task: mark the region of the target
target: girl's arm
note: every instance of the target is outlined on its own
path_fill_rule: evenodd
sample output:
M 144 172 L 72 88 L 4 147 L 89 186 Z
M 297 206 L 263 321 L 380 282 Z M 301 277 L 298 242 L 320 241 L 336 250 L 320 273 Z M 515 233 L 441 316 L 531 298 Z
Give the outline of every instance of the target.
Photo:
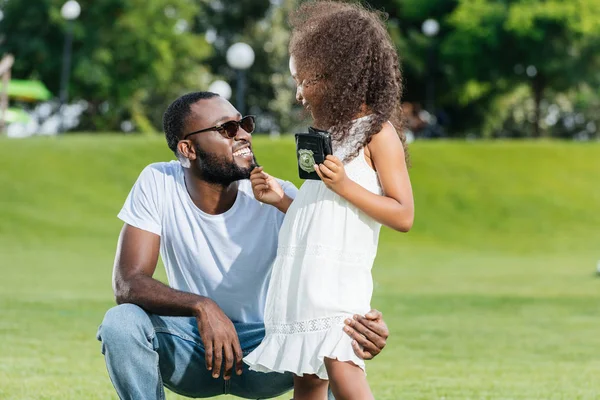
M 328 156 L 325 162 L 316 168 L 317 172 L 325 184 L 336 193 L 347 200 L 377 221 L 393 229 L 406 233 L 412 226 L 414 218 L 414 204 L 412 190 L 405 160 L 403 145 L 394 128 L 390 123 L 386 123 L 380 132 L 374 135 L 368 146 L 373 164 L 379 176 L 384 195 L 377 195 L 369 191 L 347 177 L 342 162 L 334 156 Z

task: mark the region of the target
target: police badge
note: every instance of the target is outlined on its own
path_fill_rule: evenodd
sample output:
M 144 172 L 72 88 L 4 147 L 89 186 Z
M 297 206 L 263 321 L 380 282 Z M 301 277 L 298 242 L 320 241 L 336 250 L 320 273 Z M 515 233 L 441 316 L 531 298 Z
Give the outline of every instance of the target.
M 299 149 L 298 152 L 298 160 L 300 169 L 306 172 L 310 173 L 315 171 L 314 164 L 315 164 L 314 155 L 313 151 L 306 149 Z
M 326 156 L 332 154 L 331 136 L 328 132 L 309 127 L 309 133 L 299 133 L 295 134 L 298 165 L 299 169 L 299 178 L 304 179 L 320 180 L 320 179 L 314 168 L 314 164 L 322 164 Z

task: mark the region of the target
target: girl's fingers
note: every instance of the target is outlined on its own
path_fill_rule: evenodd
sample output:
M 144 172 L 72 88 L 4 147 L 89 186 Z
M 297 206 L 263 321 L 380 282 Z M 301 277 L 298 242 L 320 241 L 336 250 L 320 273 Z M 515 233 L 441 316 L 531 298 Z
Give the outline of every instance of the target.
M 269 186 L 266 184 L 261 184 L 254 186 L 254 190 L 258 192 L 260 192 L 269 190 Z
M 263 183 L 265 183 L 268 181 L 264 178 L 259 176 L 255 176 L 250 178 L 252 186 L 253 185 L 259 184 Z
M 325 179 L 324 178 L 324 177 L 321 171 L 320 172 L 320 168 L 319 165 L 315 164 L 314 167 L 316 173 L 317 173 L 321 180 Z
M 323 176 L 330 179 L 335 175 L 333 171 L 332 171 L 325 165 L 320 163 L 319 168 Z
M 338 172 L 340 168 L 337 164 L 330 160 L 325 160 L 323 164 L 330 170 L 334 172 Z
M 338 167 L 342 167 L 343 165 L 342 161 L 337 157 L 332 155 L 328 155 L 327 157 L 326 155 L 326 160 L 330 161 L 337 165 Z
M 254 175 L 261 174 L 259 173 L 263 172 L 263 167 L 256 167 L 252 170 L 251 174 L 251 178 Z
M 257 167 L 251 172 L 250 177 L 251 182 L 253 178 L 261 178 L 266 179 L 270 177 L 270 175 L 263 171 L 262 167 Z

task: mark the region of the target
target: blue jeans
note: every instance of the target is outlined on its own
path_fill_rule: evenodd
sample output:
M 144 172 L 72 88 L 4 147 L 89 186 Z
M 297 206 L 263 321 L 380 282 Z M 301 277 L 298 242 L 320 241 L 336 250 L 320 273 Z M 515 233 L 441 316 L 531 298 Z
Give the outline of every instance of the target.
M 205 367 L 205 351 L 198 330 L 196 319 L 189 317 L 168 317 L 152 314 L 133 304 L 122 304 L 111 309 L 107 312 L 96 337 L 102 342 L 102 349 L 110 378 L 121 400 L 139 400 L 166 399 L 163 386 L 186 397 L 205 398 L 226 394 L 253 399 L 259 399 L 276 397 L 293 389 L 293 374 L 261 373 L 250 371 L 245 363 L 242 375 L 238 376 L 233 372 L 230 380 L 226 381 L 222 377 L 215 379 Z M 260 323 L 234 323 L 244 356 L 256 348 L 264 338 L 264 325 Z

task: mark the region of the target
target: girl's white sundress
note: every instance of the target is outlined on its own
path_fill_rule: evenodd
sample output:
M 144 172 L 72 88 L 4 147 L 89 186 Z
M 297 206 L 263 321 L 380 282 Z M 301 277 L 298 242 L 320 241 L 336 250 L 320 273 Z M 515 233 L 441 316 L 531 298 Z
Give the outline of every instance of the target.
M 287 213 L 280 231 L 277 256 L 272 269 L 272 274 L 265 307 L 265 325 L 266 335 L 262 343 L 244 359 L 251 369 L 262 372 L 291 372 L 297 375 L 315 374 L 322 379 L 328 378 L 324 362 L 324 357 L 346 361 L 350 361 L 364 369 L 364 361 L 354 354 L 351 344 L 352 339 L 343 331 L 345 319 L 355 314 L 364 314 L 369 311 L 372 292 L 371 270 L 377 249 L 380 224 L 328 188 L 320 181 L 307 180 L 302 186 Z M 348 177 L 376 195 L 382 193 L 377 173 L 367 164 L 363 148 L 358 155 L 344 166 Z M 339 148 L 334 148 L 334 155 L 343 160 L 346 155 L 355 148 L 353 142 Z M 362 123 L 368 116 L 354 121 L 350 137 L 361 139 Z

